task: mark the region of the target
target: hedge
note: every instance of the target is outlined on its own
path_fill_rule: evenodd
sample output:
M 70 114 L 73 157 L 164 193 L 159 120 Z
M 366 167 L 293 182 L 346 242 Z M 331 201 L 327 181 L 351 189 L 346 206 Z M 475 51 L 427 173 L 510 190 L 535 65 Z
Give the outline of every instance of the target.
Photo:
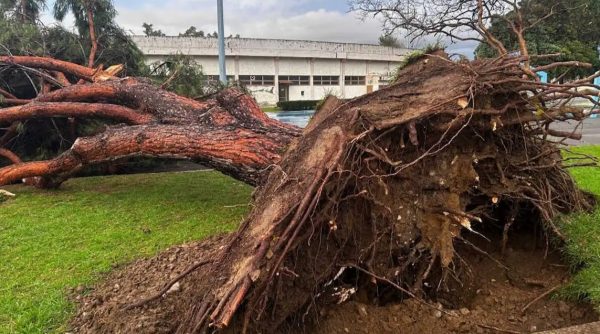
M 285 111 L 304 110 L 312 110 L 316 109 L 317 104 L 321 101 L 319 100 L 299 100 L 295 101 L 282 101 L 277 103 L 277 105 L 280 109 Z

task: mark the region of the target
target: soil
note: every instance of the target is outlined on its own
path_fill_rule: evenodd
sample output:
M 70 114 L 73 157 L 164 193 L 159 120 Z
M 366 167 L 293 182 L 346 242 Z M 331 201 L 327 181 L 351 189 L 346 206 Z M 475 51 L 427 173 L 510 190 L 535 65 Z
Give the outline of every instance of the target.
M 598 320 L 598 315 L 589 304 L 564 301 L 552 294 L 536 302 L 522 312 L 525 306 L 549 290 L 566 283 L 570 273 L 556 250 L 545 258 L 545 248 L 533 249 L 530 238 L 529 244 L 512 241 L 503 258 L 498 251 L 488 249 L 494 248 L 492 244 L 478 245 L 511 269 L 507 271 L 485 254 L 463 247 L 459 251 L 461 257 L 476 275 L 462 286 L 456 286 L 450 294 L 441 296 L 435 301 L 427 305 L 414 299 L 407 299 L 399 303 L 391 303 L 381 306 L 353 301 L 342 304 L 324 313 L 323 320 L 309 332 L 322 334 L 337 333 L 493 333 L 529 333 L 560 328 L 587 323 Z
M 534 303 L 523 312 L 525 306 L 549 290 L 562 285 L 568 280 L 569 270 L 556 250 L 546 251 L 545 239 L 538 238 L 537 247 L 533 233 L 525 232 L 512 236 L 504 257 L 499 253 L 500 245 L 497 239 L 489 242 L 477 237 L 470 238 L 471 242 L 487 254 L 465 244 L 457 246 L 458 255 L 464 261 L 460 284 L 446 287 L 449 292 L 433 293 L 435 300 L 425 302 L 410 298 L 402 300 L 367 299 L 360 293 L 353 295 L 345 302 L 335 306 L 321 309 L 318 322 L 308 320 L 301 328 L 289 329 L 288 333 L 408 333 L 528 333 L 582 324 L 598 320 L 598 316 L 589 304 L 565 301 L 550 294 Z M 92 289 L 80 287 L 72 293 L 79 305 L 79 310 L 72 323 L 74 333 L 90 333 L 107 332 L 101 324 L 112 323 L 107 328 L 120 333 L 168 333 L 174 331 L 189 302 L 189 289 L 193 289 L 193 273 L 183 279 L 163 297 L 172 300 L 158 307 L 152 302 L 125 314 L 116 310 L 154 294 L 168 282 L 200 259 L 209 258 L 215 247 L 223 244 L 224 237 L 217 237 L 205 241 L 173 247 L 152 258 L 139 260 L 114 271 L 101 283 Z M 424 286 L 435 286 L 437 279 L 432 279 Z

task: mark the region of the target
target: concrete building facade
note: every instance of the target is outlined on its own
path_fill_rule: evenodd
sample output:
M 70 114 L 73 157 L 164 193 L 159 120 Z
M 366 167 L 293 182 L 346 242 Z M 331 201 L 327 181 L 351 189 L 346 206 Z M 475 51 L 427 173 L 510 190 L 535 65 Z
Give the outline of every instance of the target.
M 363 44 L 267 39 L 230 38 L 225 40 L 226 46 L 226 63 L 228 79 L 239 81 L 251 91 L 258 102 L 264 105 L 275 105 L 278 101 L 299 100 L 318 100 L 330 93 L 342 98 L 351 98 L 379 89 L 387 84 L 399 64 L 411 50 Z M 210 80 L 219 80 L 217 38 L 162 37 L 133 36 L 133 40 L 145 55 L 147 64 L 159 62 L 172 54 L 183 54 L 192 56 Z

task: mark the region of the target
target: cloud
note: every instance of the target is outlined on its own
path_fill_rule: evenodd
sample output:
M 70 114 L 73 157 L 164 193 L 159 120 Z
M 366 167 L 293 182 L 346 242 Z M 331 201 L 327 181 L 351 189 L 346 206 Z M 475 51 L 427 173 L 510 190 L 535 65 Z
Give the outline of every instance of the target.
M 243 37 L 321 40 L 347 42 L 364 42 L 375 43 L 381 32 L 381 24 L 376 20 L 361 21 L 356 14 L 324 9 L 310 10 L 300 13 L 294 13 L 292 8 L 287 8 L 278 1 L 236 0 L 228 3 L 237 3 L 237 6 L 229 5 L 225 11 L 225 25 L 226 35 L 233 34 L 239 34 Z M 217 31 L 216 12 L 215 6 L 207 4 L 202 9 L 188 6 L 171 6 L 165 7 L 148 3 L 137 8 L 117 8 L 119 13 L 116 21 L 127 30 L 137 34 L 142 33 L 142 22 L 152 23 L 156 29 L 160 29 L 167 34 L 175 35 L 186 30 L 189 26 L 193 25 L 206 32 Z
M 356 13 L 350 12 L 345 0 L 336 0 L 324 2 L 320 0 L 298 0 L 292 1 L 270 0 L 226 0 L 225 5 L 225 35 L 238 34 L 243 37 L 256 38 L 271 38 L 366 43 L 376 43 L 382 32 L 381 22 L 371 17 L 362 18 Z M 127 31 L 133 34 L 143 34 L 143 22 L 154 24 L 154 29 L 159 29 L 169 35 L 177 35 L 193 25 L 199 29 L 209 33 L 217 30 L 216 0 L 148 0 L 143 2 L 128 0 L 116 0 L 115 4 L 118 14 L 116 21 Z M 442 44 L 447 45 L 452 52 L 457 52 L 472 57 L 474 44 L 470 42 L 462 42 L 454 44 L 442 39 Z M 435 38 L 427 37 L 412 47 L 426 46 L 431 41 L 435 42 Z M 73 26 L 72 18 L 67 17 L 63 25 L 68 28 Z M 51 22 L 48 17 L 44 22 Z M 48 7 L 52 8 L 52 0 Z

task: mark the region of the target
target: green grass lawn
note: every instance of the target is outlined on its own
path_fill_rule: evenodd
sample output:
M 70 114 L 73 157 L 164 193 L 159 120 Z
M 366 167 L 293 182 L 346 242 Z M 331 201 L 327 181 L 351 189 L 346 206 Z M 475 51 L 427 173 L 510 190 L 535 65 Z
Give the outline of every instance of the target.
M 91 285 L 115 265 L 125 263 L 133 259 L 154 254 L 168 246 L 198 239 L 235 228 L 247 210 L 245 204 L 249 202 L 251 187 L 212 171 L 84 178 L 69 180 L 60 190 L 44 191 L 22 186 L 12 186 L 3 188 L 17 194 L 16 198 L 0 204 L 0 333 L 46 333 L 64 332 L 66 321 L 74 310 L 67 297 L 68 289 L 81 285 Z
M 588 298 L 600 311 L 600 209 L 596 209 L 595 211 L 589 214 L 582 214 L 565 217 L 561 228 L 564 232 L 568 240 L 566 250 L 568 256 L 573 264 L 578 267 L 583 263 L 583 267 L 573 278 L 571 284 L 563 291 L 565 296 L 573 298 Z M 571 171 L 581 188 L 594 193 L 600 196 L 600 169 L 591 167 L 573 168 Z M 575 152 L 583 153 L 600 158 L 600 146 L 584 146 L 571 149 Z
M 265 106 L 260 109 L 264 112 L 272 112 L 277 113 L 275 112 L 279 112 L 282 110 L 279 107 L 275 106 Z
M 125 263 L 135 258 L 152 255 L 172 245 L 198 239 L 235 228 L 247 211 L 251 188 L 239 182 L 215 172 L 200 171 L 187 173 L 148 174 L 74 179 L 66 182 L 60 190 L 46 191 L 20 186 L 12 186 L 3 188 L 18 194 L 16 198 L 0 204 L 0 333 L 54 333 L 65 332 L 67 320 L 74 310 L 68 299 L 68 290 L 81 284 L 90 286 L 116 265 Z M 567 296 L 574 297 L 585 296 L 600 306 L 600 209 L 593 213 L 566 217 L 563 228 L 569 242 L 565 250 L 574 263 L 586 263 L 582 270 L 576 274 L 571 285 L 565 291 Z M 581 187 L 600 195 L 600 168 L 579 168 L 571 170 Z M 575 148 L 574 151 L 586 153 L 600 157 L 600 146 Z

